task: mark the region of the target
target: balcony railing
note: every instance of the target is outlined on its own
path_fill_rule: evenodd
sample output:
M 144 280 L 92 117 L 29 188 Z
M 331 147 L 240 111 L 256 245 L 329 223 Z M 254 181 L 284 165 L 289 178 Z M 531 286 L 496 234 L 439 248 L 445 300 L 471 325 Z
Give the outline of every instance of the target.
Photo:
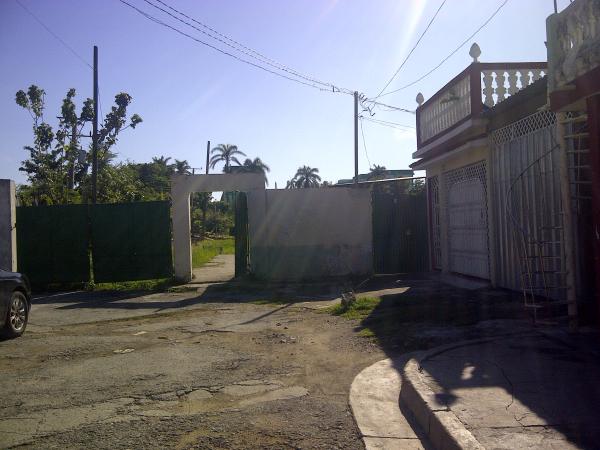
M 482 111 L 493 107 L 515 93 L 531 84 L 546 74 L 546 62 L 510 63 L 486 63 L 474 62 L 427 101 L 423 103 L 420 93 L 416 101 L 422 100 L 416 112 L 418 148 L 422 147 L 437 137 L 457 127 L 469 119 L 479 115 Z
M 548 86 L 549 92 L 559 90 L 580 76 L 589 72 L 600 65 L 600 7 L 600 0 L 575 0 L 560 13 L 549 16 L 547 20 L 547 42 L 549 66 L 549 73 Z

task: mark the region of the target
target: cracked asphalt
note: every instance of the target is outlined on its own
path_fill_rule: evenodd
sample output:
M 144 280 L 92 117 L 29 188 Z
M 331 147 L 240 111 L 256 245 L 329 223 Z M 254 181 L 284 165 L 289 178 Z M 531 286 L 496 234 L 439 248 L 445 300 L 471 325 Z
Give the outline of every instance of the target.
M 22 338 L 0 342 L 0 419 L 0 447 L 5 448 L 288 448 L 364 448 L 348 406 L 349 385 L 360 370 L 383 357 L 383 353 L 373 341 L 356 336 L 353 322 L 317 311 L 328 301 L 291 304 L 257 304 L 201 295 L 195 292 L 136 295 L 117 293 L 72 293 L 41 298 L 34 303 L 28 328 Z

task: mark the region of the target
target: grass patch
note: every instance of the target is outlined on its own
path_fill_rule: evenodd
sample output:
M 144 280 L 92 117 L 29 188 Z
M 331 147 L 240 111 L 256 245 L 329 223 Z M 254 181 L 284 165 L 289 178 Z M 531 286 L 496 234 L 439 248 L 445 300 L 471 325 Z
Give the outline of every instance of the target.
M 205 240 L 194 244 L 192 248 L 192 264 L 193 268 L 201 267 L 204 265 L 216 256 L 222 254 L 235 254 L 235 242 L 234 238 L 224 238 L 226 239 Z
M 161 279 L 156 279 L 132 281 L 88 284 L 86 288 L 93 291 L 134 291 L 138 290 L 145 291 L 162 291 L 174 285 L 175 281 L 171 278 L 163 278 Z
M 359 336 L 367 338 L 372 338 L 376 337 L 376 335 L 374 331 L 372 329 L 368 328 L 363 328 L 357 333 L 358 335 Z
M 377 297 L 360 297 L 346 309 L 341 303 L 326 309 L 330 314 L 341 316 L 350 319 L 356 319 L 361 320 L 369 316 L 372 312 L 380 303 L 381 299 Z

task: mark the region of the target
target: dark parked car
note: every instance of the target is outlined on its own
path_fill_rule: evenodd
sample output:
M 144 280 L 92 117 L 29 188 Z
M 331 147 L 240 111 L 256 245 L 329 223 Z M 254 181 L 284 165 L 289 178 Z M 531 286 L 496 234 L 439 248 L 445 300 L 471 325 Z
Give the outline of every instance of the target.
M 29 282 L 23 274 L 7 271 L 0 269 L 0 332 L 6 336 L 11 337 L 17 337 L 24 333 L 28 320 L 31 304 L 31 291 Z

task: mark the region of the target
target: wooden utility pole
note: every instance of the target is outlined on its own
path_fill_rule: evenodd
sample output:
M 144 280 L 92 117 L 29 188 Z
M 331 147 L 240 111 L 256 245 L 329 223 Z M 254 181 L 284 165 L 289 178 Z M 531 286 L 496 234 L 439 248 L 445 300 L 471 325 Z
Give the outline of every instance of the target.
M 209 161 L 210 145 L 210 141 L 207 141 L 206 158 L 206 166 L 205 173 L 208 174 L 209 172 Z
M 358 181 L 358 93 L 356 90 L 354 93 L 354 167 L 355 176 L 354 179 L 354 184 L 357 185 Z
M 98 47 L 94 45 L 93 60 L 93 104 L 94 108 L 92 140 L 92 203 L 96 205 L 97 199 L 97 182 L 98 160 L 98 85 Z

